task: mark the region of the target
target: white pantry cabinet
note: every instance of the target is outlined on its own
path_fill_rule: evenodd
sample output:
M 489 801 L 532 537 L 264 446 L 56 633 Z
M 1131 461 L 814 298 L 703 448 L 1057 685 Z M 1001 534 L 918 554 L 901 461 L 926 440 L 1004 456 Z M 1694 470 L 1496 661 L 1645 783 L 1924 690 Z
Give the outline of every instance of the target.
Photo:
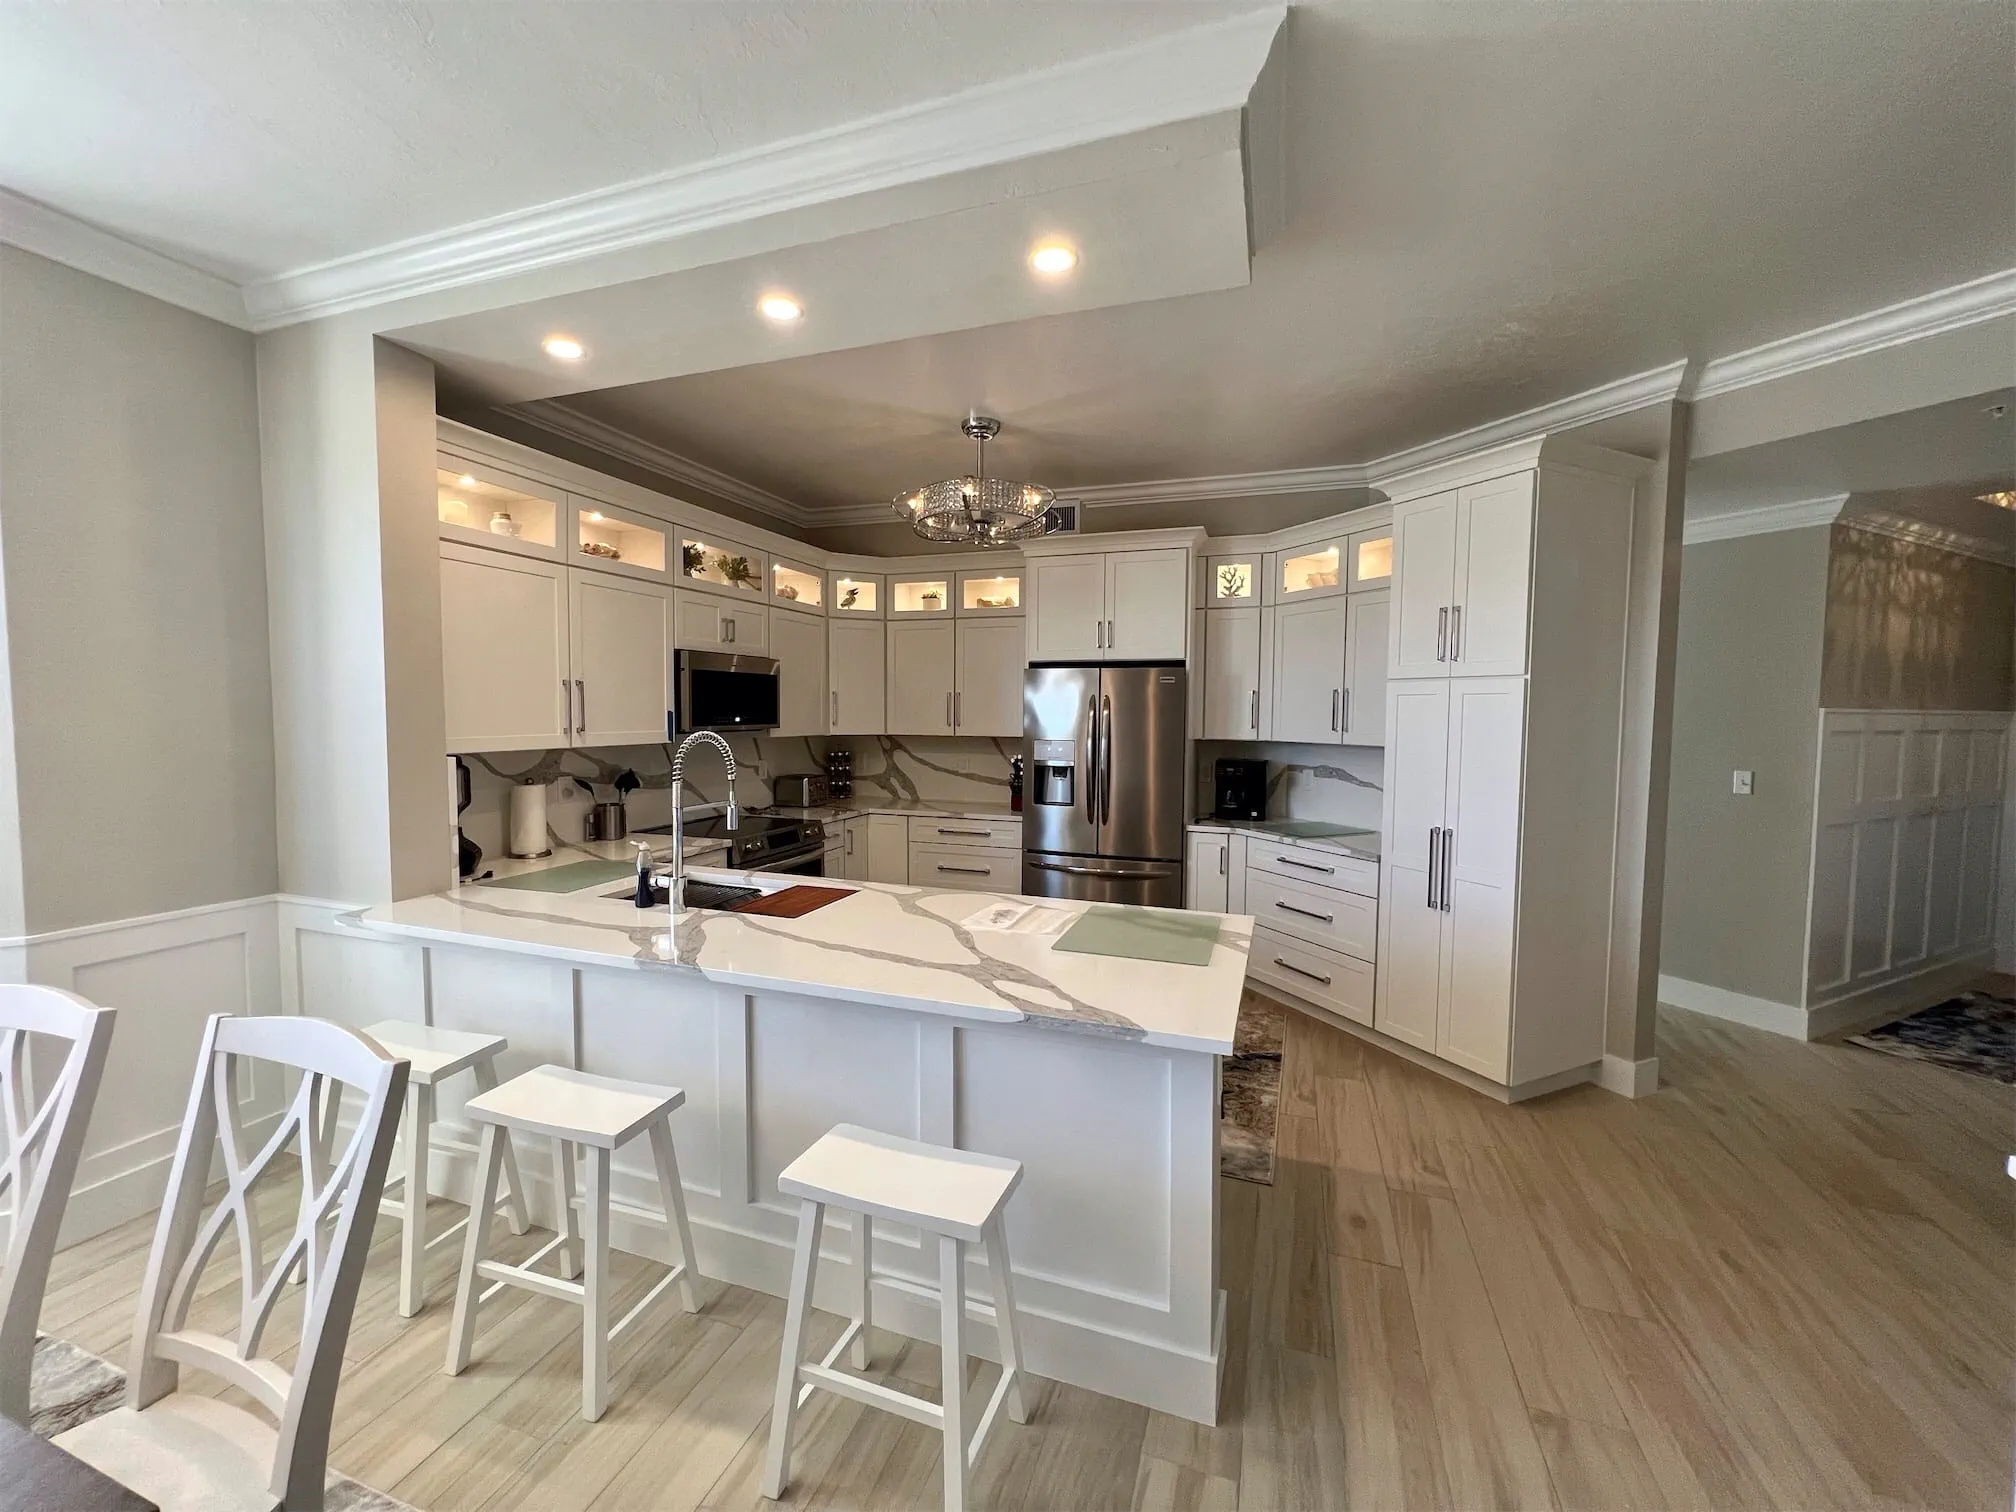
M 778 736 L 813 736 L 827 734 L 830 724 L 826 692 L 828 672 L 826 619 L 815 614 L 779 609 L 771 611 L 769 651 L 779 662 L 780 693 L 779 724 L 775 732 Z
M 840 735 L 881 734 L 886 732 L 885 622 L 879 619 L 832 619 L 827 622 L 829 650 L 828 709 L 828 733 Z
M 1031 553 L 1027 564 L 1028 660 L 1053 662 L 1144 661 L 1180 661 L 1188 658 L 1193 553 L 1189 543 L 1102 552 Z M 1191 533 L 1173 533 L 1164 538 L 1182 541 Z
M 1394 677 L 1502 676 L 1526 672 L 1535 514 L 1535 473 L 1527 471 L 1395 504 L 1395 588 L 1398 622 L 1389 670 Z

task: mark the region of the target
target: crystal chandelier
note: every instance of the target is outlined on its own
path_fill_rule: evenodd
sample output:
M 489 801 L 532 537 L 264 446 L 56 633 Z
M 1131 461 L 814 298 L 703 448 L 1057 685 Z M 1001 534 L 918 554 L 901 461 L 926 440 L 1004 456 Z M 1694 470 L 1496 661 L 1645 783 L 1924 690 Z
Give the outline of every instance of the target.
M 1003 545 L 1044 533 L 1045 516 L 1054 499 L 1054 491 L 1041 485 L 986 476 L 984 457 L 985 444 L 1002 429 L 997 419 L 970 414 L 960 429 L 976 443 L 976 465 L 971 475 L 942 480 L 897 496 L 892 502 L 893 510 L 925 539 L 984 547 Z

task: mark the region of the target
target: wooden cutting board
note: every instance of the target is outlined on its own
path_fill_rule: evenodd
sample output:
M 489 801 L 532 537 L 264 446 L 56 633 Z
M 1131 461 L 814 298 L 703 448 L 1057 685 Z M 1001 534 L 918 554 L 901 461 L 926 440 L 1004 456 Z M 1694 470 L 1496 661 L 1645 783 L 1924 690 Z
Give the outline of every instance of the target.
M 731 911 L 747 914 L 796 919 L 851 895 L 851 890 L 802 885 L 797 885 L 757 899 L 751 899 L 735 906 Z

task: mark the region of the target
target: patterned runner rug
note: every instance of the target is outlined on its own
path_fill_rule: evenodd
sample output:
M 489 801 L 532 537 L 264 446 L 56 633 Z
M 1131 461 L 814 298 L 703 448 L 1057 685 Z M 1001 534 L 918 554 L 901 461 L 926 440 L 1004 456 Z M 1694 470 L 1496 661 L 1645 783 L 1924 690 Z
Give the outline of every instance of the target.
M 2009 1085 L 2016 1085 L 2016 1000 L 1983 991 L 1971 991 L 1880 1028 L 1849 1037 L 1847 1043 L 1888 1054 L 1939 1065 Z

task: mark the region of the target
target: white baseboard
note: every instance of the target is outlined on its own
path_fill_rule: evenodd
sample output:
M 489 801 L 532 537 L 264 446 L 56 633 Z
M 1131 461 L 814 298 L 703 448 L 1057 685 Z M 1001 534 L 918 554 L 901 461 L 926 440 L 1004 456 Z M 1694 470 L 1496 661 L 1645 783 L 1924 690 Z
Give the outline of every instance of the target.
M 1648 1096 L 1659 1088 L 1659 1061 L 1656 1056 L 1634 1061 L 1606 1053 L 1601 1060 L 1597 1076 L 1597 1084 L 1612 1093 L 1634 1099 Z
M 1660 1003 L 1797 1039 L 1808 1039 L 1808 1014 L 1797 1005 L 1765 999 L 1661 973 L 1658 980 L 1658 995 Z
M 1908 977 L 1890 981 L 1814 1008 L 1809 1016 L 1809 1039 L 1851 1030 L 1872 1027 L 1941 1002 L 1993 968 L 1994 951 L 1984 950 Z

